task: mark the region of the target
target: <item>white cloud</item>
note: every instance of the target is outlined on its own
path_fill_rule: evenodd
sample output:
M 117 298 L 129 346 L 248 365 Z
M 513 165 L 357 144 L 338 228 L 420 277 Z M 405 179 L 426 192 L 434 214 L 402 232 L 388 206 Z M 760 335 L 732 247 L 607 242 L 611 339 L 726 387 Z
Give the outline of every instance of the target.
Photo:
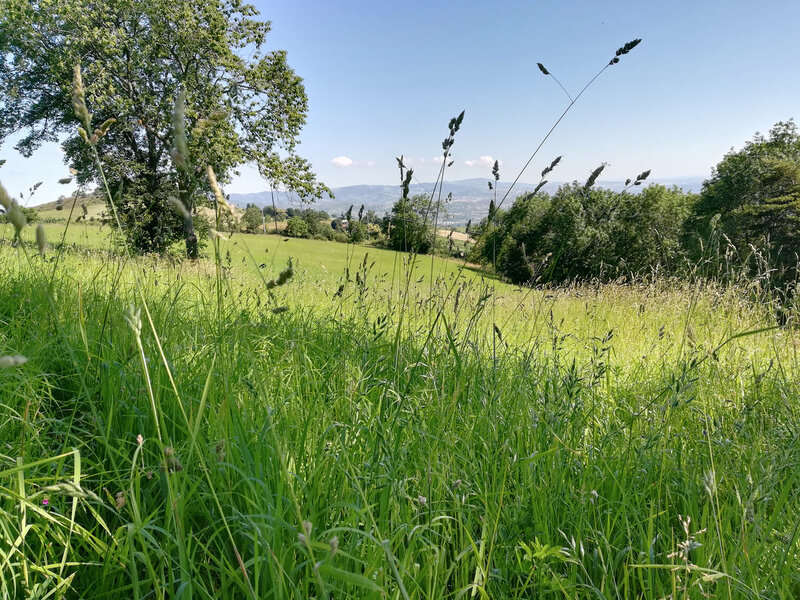
M 473 167 L 481 167 L 490 168 L 494 166 L 495 159 L 491 156 L 483 155 L 479 159 L 473 160 L 465 160 L 464 163 L 466 166 Z
M 375 160 L 357 161 L 347 156 L 339 156 L 331 159 L 331 164 L 335 167 L 343 168 L 360 166 L 373 167 L 377 164 Z
M 331 164 L 336 167 L 348 167 L 353 166 L 357 163 L 354 160 L 346 156 L 339 156 L 332 159 Z
M 443 156 L 437 156 L 433 158 L 433 161 L 438 164 L 440 164 L 444 161 Z

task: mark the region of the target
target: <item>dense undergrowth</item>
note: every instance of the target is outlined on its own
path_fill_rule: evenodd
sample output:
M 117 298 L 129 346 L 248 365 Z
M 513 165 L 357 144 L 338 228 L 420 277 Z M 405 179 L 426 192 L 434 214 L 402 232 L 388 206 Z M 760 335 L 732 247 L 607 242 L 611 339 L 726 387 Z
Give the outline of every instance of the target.
M 406 297 L 352 265 L 349 278 L 325 282 L 295 273 L 295 280 L 268 290 L 246 278 L 246 265 L 189 270 L 147 259 L 128 260 L 77 250 L 44 261 L 9 246 L 0 246 L 0 356 L 23 356 L 28 360 L 0 371 L 0 598 L 93 598 L 792 598 L 800 595 L 798 571 L 798 361 L 794 331 L 773 328 L 769 313 L 734 289 L 663 281 L 531 291 L 473 278 L 460 283 L 446 276 L 414 286 Z M 252 271 L 277 276 L 282 263 Z

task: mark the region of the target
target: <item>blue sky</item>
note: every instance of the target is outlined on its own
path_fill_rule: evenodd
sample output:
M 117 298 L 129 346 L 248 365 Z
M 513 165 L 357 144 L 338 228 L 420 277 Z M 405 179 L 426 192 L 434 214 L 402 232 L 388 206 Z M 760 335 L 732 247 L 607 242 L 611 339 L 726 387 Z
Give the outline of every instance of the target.
M 502 180 L 512 179 L 569 101 L 553 80 L 540 74 L 535 64 L 542 61 L 572 94 L 578 90 L 628 41 L 642 37 L 642 44 L 601 76 L 566 117 L 522 179 L 536 182 L 540 170 L 557 155 L 565 155 L 552 180 L 584 179 L 600 162 L 608 163 L 603 179 L 625 179 L 649 168 L 657 178 L 706 176 L 726 152 L 779 121 L 800 116 L 800 70 L 797 65 L 800 4 L 797 0 L 593 1 L 403 1 L 257 0 L 256 6 L 273 27 L 268 46 L 287 51 L 290 65 L 304 79 L 310 108 L 298 152 L 311 161 L 319 178 L 331 187 L 367 183 L 393 184 L 399 180 L 394 157 L 404 154 L 422 181 L 434 179 L 448 120 L 465 108 L 466 116 L 453 149 L 454 164 L 446 178 L 490 177 L 491 161 L 500 159 Z M 66 190 L 50 183 L 65 174 L 56 147 L 47 147 L 25 162 L 6 143 L 0 154 L 9 161 L 0 171 L 0 178 L 13 194 L 44 178 L 37 200 L 41 203 Z M 227 191 L 252 192 L 267 188 L 254 171 L 245 168 Z

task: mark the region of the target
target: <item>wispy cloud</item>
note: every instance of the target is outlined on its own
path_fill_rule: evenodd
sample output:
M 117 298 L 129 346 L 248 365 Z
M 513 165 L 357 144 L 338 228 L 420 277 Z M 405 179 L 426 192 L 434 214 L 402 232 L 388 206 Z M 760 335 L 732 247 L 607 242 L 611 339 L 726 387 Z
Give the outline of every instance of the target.
M 368 160 L 361 162 L 355 160 L 347 156 L 342 155 L 334 158 L 331 160 L 331 164 L 335 167 L 343 168 L 360 166 L 373 167 L 377 164 L 375 160 Z
M 440 164 L 442 163 L 444 159 L 443 156 L 437 156 L 433 158 L 433 161 L 438 164 Z
M 495 160 L 492 156 L 484 155 L 478 159 L 472 160 L 465 160 L 464 163 L 466 166 L 473 167 L 482 167 L 489 168 L 493 167 Z
M 357 163 L 349 157 L 345 156 L 339 156 L 331 159 L 331 164 L 336 167 L 350 167 L 355 165 Z

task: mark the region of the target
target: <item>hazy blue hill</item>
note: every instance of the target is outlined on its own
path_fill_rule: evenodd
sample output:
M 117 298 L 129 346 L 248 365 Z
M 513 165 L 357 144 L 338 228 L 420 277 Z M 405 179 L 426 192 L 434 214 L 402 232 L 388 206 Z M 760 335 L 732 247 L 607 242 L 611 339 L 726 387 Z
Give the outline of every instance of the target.
M 324 197 L 316 201 L 314 205 L 319 209 L 334 214 L 346 211 L 351 204 L 357 210 L 362 204 L 381 215 L 388 211 L 400 195 L 400 185 L 354 185 L 332 189 L 336 198 Z M 488 187 L 486 177 L 446 182 L 442 192 L 443 198 L 452 192 L 452 200 L 447 206 L 449 217 L 448 221 L 453 224 L 464 224 L 470 219 L 476 221 L 486 215 L 493 194 Z M 261 206 L 272 204 L 272 196 L 269 190 L 250 194 L 231 194 L 231 202 L 244 208 L 249 202 Z M 649 182 L 670 186 L 677 185 L 688 192 L 699 192 L 703 179 L 699 177 L 687 177 L 668 179 L 654 179 Z M 276 207 L 299 206 L 303 204 L 295 197 L 289 197 L 281 192 L 276 194 L 275 201 Z M 518 182 L 506 203 L 508 204 L 519 195 L 535 189 L 536 184 Z M 429 192 L 433 189 L 433 183 L 415 184 L 410 187 L 411 195 Z M 620 191 L 624 186 L 624 181 L 609 181 L 599 180 L 597 186 Z M 497 185 L 497 196 L 500 200 L 509 189 L 511 182 L 499 181 Z M 545 185 L 543 189 L 548 192 L 553 192 L 565 182 L 553 181 Z

